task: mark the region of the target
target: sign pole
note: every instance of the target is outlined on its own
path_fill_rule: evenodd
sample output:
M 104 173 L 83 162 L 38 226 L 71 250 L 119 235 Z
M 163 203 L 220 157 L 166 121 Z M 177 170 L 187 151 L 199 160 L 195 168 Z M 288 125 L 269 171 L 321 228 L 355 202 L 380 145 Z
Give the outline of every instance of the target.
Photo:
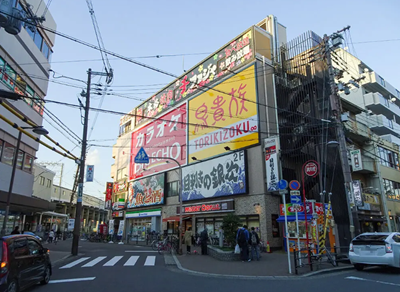
M 289 274 L 292 274 L 291 269 L 290 249 L 289 246 L 289 237 L 287 221 L 287 210 L 285 194 L 282 195 L 284 207 L 285 225 L 286 242 L 287 252 L 288 260 Z
M 300 267 L 302 263 L 301 262 L 300 254 L 301 252 L 300 253 L 301 246 L 300 246 L 299 229 L 298 212 L 298 208 L 297 205 L 295 209 L 296 223 L 297 240 L 298 252 L 298 256 Z

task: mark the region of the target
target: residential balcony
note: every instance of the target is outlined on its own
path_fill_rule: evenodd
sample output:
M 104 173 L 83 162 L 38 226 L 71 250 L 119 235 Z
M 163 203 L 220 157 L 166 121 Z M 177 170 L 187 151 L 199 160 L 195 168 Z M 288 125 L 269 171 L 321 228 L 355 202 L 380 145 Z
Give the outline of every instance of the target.
M 400 100 L 399 92 L 389 83 L 375 72 L 373 71 L 362 74 L 365 78 L 362 83 L 363 87 L 369 91 L 372 92 L 378 92 L 386 96 L 391 95 L 396 98 Z
M 371 135 L 372 133 L 370 129 L 364 124 L 354 120 L 349 119 L 348 121 L 344 123 L 345 128 L 346 132 L 346 136 L 348 136 L 351 140 L 363 143 L 367 141 L 371 140 Z
M 397 137 L 393 135 L 389 134 L 390 135 L 385 135 L 381 136 L 381 138 L 393 143 L 399 145 L 400 147 L 400 138 Z
M 353 170 L 353 172 L 358 173 L 368 174 L 377 172 L 375 162 L 373 158 L 365 156 L 366 155 L 361 155 L 362 164 L 362 168 L 358 170 Z
M 383 115 L 373 115 L 368 117 L 368 122 L 371 130 L 378 135 L 386 135 L 390 134 L 400 138 L 400 125 L 393 121 L 388 119 Z
M 380 94 L 381 93 L 369 93 L 364 95 L 365 101 L 365 105 L 367 109 L 371 110 L 374 114 L 378 114 L 385 115 L 387 118 L 392 119 L 394 114 L 395 115 L 400 119 L 400 107 L 394 103 L 391 102 Z

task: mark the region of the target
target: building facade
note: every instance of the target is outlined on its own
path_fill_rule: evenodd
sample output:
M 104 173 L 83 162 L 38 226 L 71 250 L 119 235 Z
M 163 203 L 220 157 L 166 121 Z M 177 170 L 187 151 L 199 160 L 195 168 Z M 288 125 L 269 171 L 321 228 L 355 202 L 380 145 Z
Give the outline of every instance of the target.
M 38 125 L 42 125 L 43 108 L 41 100 L 45 97 L 47 92 L 50 64 L 50 60 L 55 39 L 55 35 L 38 27 L 36 28 L 23 23 L 20 32 L 14 35 L 9 33 L 4 27 L 0 29 L 0 89 L 31 97 L 38 100 L 28 99 L 14 101 L 0 97 L 1 102 L 0 109 L 0 115 L 21 127 L 29 126 L 10 111 L 9 108 Z M 17 138 L 19 131 L 1 119 L 0 124 L 0 178 L 0 208 L 4 210 L 9 187 L 12 167 L 14 159 L 17 159 L 17 166 L 14 183 L 10 209 L 12 217 L 39 211 L 50 210 L 54 207 L 44 200 L 39 200 L 32 198 L 32 193 L 34 180 L 33 165 L 39 145 L 38 142 L 22 134 L 20 150 L 16 153 Z M 24 11 L 24 14 L 32 16 L 32 8 L 39 15 L 44 14 L 46 6 L 43 0 L 14 1 L 10 1 L 12 7 L 19 11 Z M 50 12 L 46 10 L 45 19 L 43 25 L 55 30 L 56 24 Z M 27 130 L 36 137 L 38 136 L 30 130 Z

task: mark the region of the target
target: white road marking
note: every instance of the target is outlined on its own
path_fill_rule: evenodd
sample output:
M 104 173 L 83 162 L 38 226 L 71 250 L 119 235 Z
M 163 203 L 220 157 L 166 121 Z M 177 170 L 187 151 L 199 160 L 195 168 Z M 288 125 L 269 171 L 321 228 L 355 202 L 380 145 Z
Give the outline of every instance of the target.
M 113 266 L 124 256 L 114 256 L 114 257 L 103 265 L 104 266 Z
M 73 267 L 76 265 L 77 265 L 82 262 L 90 258 L 91 257 L 83 257 L 79 259 L 66 265 L 62 267 L 59 268 L 61 269 L 65 269 Z
M 100 256 L 95 259 L 82 266 L 83 267 L 92 267 L 98 263 L 106 258 L 106 256 Z
M 131 250 L 127 250 L 124 252 L 137 253 L 158 253 L 158 251 L 152 251 L 154 250 L 148 251 L 139 251 Z
M 56 280 L 52 280 L 48 282 L 51 284 L 62 283 L 71 282 L 88 281 L 96 280 L 94 279 L 97 277 L 88 277 L 86 278 L 76 278 L 70 279 Z
M 131 256 L 128 260 L 124 265 L 125 266 L 134 266 L 139 258 L 139 256 Z
M 154 256 L 147 256 L 146 259 L 144 266 L 153 266 L 155 265 L 155 261 L 156 257 Z
M 346 279 L 355 280 L 371 282 L 382 284 L 394 286 L 399 286 L 400 288 L 400 284 L 395 283 L 387 282 L 376 280 L 367 279 L 358 277 L 350 276 L 348 277 L 346 277 Z

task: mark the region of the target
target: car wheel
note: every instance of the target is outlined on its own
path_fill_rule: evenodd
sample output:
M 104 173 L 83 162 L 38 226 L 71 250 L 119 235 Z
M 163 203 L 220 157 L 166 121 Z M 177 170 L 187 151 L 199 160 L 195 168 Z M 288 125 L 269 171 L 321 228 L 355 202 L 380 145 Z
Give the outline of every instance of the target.
M 17 292 L 19 291 L 18 284 L 16 280 L 17 279 L 13 279 L 9 281 L 7 287 L 7 292 Z
M 354 264 L 355 269 L 358 271 L 362 271 L 364 269 L 364 265 L 360 264 Z
M 49 283 L 50 279 L 51 271 L 49 266 L 47 266 L 45 270 L 44 276 L 42 281 L 40 283 L 43 285 L 45 285 Z

